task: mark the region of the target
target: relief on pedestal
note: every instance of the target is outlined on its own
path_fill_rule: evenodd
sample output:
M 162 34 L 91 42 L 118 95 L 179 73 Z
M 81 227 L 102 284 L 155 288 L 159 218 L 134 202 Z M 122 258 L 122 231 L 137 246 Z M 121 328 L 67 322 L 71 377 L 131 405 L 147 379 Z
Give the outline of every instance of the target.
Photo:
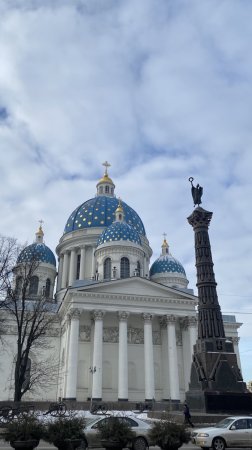
M 109 328 L 104 328 L 103 331 L 103 342 L 119 343 L 119 329 L 116 327 L 111 327 Z
M 81 325 L 79 328 L 79 340 L 83 342 L 90 342 L 91 340 L 91 327 L 86 325 Z

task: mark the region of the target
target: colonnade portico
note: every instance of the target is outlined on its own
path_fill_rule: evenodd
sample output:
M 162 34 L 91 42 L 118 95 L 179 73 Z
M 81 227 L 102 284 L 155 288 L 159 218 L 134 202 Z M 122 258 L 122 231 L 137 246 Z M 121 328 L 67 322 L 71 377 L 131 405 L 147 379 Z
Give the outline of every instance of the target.
M 139 315 L 143 320 L 143 338 L 144 375 L 142 378 L 144 381 L 144 397 L 146 401 L 150 401 L 156 398 L 155 391 L 154 358 L 153 329 L 152 331 L 153 314 L 147 313 L 136 314 L 125 311 L 118 311 L 117 315 L 118 319 L 118 339 L 113 342 L 118 342 L 118 370 L 117 399 L 120 401 L 128 401 L 129 397 L 128 376 L 128 319 L 130 315 Z M 160 317 L 160 322 L 164 328 L 166 337 L 163 344 L 166 354 L 166 362 L 162 361 L 163 379 L 167 386 L 165 395 L 163 400 L 180 401 L 180 390 L 176 335 L 176 323 L 180 323 L 181 317 L 173 315 L 164 315 Z M 103 350 L 104 342 L 103 338 L 104 328 L 104 316 L 111 312 L 100 310 L 88 311 L 92 314 L 93 326 L 93 337 L 92 342 L 90 366 L 92 366 L 92 380 L 91 395 L 93 400 L 101 401 L 103 397 Z M 65 399 L 77 399 L 77 371 L 78 365 L 79 325 L 81 314 L 81 310 L 74 308 L 70 309 L 67 336 L 67 350 L 68 358 L 66 362 L 66 376 L 65 386 L 63 390 Z M 194 344 L 193 339 L 193 331 L 188 334 L 188 341 L 190 341 L 190 345 Z M 168 382 L 166 379 L 168 374 Z
M 80 263 L 79 270 L 78 279 L 82 280 L 85 279 L 85 268 L 86 264 L 85 261 L 86 255 L 86 251 L 87 247 L 92 249 L 92 260 L 90 269 L 90 278 L 95 277 L 95 261 L 94 252 L 96 247 L 95 244 L 91 244 L 87 246 L 78 246 L 62 252 L 59 258 L 59 266 L 61 270 L 60 273 L 62 274 L 58 282 L 57 290 L 66 288 L 72 285 L 75 280 L 77 280 L 77 258 L 79 254 L 80 259 Z

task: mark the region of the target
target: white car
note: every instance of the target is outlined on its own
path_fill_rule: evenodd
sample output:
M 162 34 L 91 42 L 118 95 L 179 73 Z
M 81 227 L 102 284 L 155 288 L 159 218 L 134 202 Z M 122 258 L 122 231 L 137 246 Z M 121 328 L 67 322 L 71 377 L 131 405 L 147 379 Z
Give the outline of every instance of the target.
M 146 450 L 149 446 L 154 444 L 149 442 L 148 433 L 151 427 L 151 425 L 145 421 L 135 417 L 123 416 L 101 416 L 98 418 L 94 419 L 87 423 L 84 429 L 86 440 L 82 443 L 81 448 L 83 449 L 87 447 L 90 448 L 98 448 L 102 447 L 101 443 L 98 436 L 98 425 L 104 421 L 109 421 L 112 417 L 119 421 L 126 421 L 130 426 L 136 435 L 132 443 L 132 450 Z
M 224 419 L 218 423 L 213 427 L 204 428 L 200 428 L 196 429 L 191 432 L 191 439 L 192 443 L 196 445 L 201 447 L 202 449 L 207 450 L 211 447 L 215 450 L 224 450 L 227 446 L 228 448 L 235 447 L 239 448 L 248 447 L 252 447 L 252 416 L 237 416 L 235 417 L 228 417 Z

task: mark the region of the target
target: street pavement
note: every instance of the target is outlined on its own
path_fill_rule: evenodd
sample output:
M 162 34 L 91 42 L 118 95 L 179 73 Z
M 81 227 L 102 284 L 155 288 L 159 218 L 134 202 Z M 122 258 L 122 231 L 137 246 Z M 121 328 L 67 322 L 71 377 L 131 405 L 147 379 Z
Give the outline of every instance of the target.
M 57 449 L 54 446 L 47 443 L 43 441 L 40 441 L 40 443 L 38 447 L 36 448 L 39 450 L 48 450 Z M 13 450 L 9 443 L 2 440 L 0 440 L 0 449 L 3 450 Z M 180 448 L 183 450 L 201 450 L 199 449 L 201 448 L 191 444 L 185 444 Z M 157 450 L 160 448 L 158 447 L 149 447 L 150 450 Z M 95 450 L 97 449 L 93 449 L 91 450 Z

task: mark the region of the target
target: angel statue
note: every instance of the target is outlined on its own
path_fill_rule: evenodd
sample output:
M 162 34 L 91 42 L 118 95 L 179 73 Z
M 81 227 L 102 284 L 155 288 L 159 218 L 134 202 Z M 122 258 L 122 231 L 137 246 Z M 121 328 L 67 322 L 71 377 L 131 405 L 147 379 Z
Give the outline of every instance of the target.
M 201 187 L 198 183 L 196 187 L 193 184 L 194 177 L 190 177 L 189 180 L 191 184 L 191 191 L 194 203 L 194 206 L 198 205 L 199 206 L 202 202 L 201 203 L 201 199 L 203 192 L 203 187 Z

